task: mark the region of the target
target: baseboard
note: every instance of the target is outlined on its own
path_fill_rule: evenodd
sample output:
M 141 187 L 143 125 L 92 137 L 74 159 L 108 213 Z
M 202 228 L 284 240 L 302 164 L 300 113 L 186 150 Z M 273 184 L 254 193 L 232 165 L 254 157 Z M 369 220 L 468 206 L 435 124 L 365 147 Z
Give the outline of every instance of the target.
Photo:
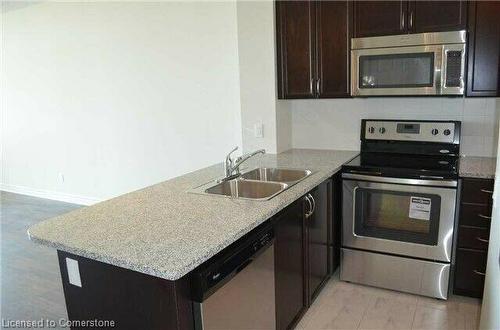
M 0 190 L 3 191 L 25 195 L 36 197 L 43 198 L 65 202 L 70 203 L 82 205 L 90 205 L 98 203 L 103 200 L 90 197 L 88 197 L 53 191 L 46 190 L 14 185 L 0 183 Z

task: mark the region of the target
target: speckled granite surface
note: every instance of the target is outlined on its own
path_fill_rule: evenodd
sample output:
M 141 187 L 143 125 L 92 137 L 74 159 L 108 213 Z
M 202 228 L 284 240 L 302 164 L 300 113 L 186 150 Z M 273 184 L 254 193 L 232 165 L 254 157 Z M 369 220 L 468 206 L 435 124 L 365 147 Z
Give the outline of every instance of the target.
M 215 165 L 133 192 L 42 222 L 29 228 L 28 232 L 31 240 L 60 250 L 103 262 L 170 280 L 177 280 L 262 223 L 337 171 L 341 165 L 356 156 L 358 152 L 346 151 L 314 150 L 295 149 L 276 155 L 262 155 L 248 161 L 246 168 L 250 169 L 260 166 L 298 168 L 305 168 L 315 171 L 312 175 L 268 201 L 253 201 L 195 194 L 186 192 L 192 188 L 221 176 L 223 172 L 222 164 Z
M 483 178 L 490 179 L 495 177 L 496 158 L 484 157 L 474 157 L 466 156 L 460 158 L 459 169 L 459 175 L 462 177 Z

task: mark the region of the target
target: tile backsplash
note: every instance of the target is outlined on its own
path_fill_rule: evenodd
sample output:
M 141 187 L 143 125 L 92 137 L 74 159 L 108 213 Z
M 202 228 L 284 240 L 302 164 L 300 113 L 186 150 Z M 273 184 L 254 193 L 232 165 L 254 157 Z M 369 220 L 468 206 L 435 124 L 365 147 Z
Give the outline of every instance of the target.
M 500 103 L 500 98 L 459 98 L 437 97 L 407 97 L 403 98 L 368 98 L 317 100 L 294 100 L 290 102 L 292 113 L 292 148 L 334 149 L 345 150 L 359 150 L 360 124 L 361 119 L 457 120 L 462 122 L 461 154 L 471 156 L 496 156 L 499 125 Z

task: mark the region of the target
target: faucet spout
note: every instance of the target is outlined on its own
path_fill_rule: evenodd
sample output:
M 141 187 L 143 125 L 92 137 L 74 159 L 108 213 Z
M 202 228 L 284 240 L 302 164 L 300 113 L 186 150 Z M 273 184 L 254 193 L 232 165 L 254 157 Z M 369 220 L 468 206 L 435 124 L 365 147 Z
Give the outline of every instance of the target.
M 231 153 L 238 149 L 236 147 L 227 155 L 224 163 L 225 177 L 223 180 L 227 180 L 241 176 L 240 175 L 239 168 L 241 164 L 250 158 L 258 154 L 266 154 L 265 149 L 261 149 L 241 156 L 239 157 L 234 161 L 230 158 Z

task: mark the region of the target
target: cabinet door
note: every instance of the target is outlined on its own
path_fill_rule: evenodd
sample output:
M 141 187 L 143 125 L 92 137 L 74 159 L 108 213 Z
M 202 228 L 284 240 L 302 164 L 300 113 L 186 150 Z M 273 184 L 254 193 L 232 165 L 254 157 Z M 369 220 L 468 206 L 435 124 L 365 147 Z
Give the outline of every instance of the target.
M 292 327 L 298 320 L 305 310 L 304 287 L 304 250 L 303 246 L 304 242 L 303 235 L 303 202 L 301 198 L 281 212 L 277 217 L 275 227 L 275 283 L 276 305 L 276 315 L 277 329 L 286 329 Z
M 408 26 L 408 30 L 413 33 L 434 32 L 445 31 L 462 30 L 466 28 L 466 1 L 413 1 L 409 3 Z
M 500 29 L 500 2 L 496 1 L 478 1 L 469 3 L 469 18 L 468 25 L 469 29 L 468 50 L 468 59 L 467 96 L 500 96 Z
M 349 62 L 350 28 L 348 21 L 348 11 L 349 5 L 347 1 L 319 1 L 316 6 L 317 12 L 317 69 L 318 71 L 316 83 L 316 87 L 319 97 L 323 98 L 344 97 L 350 97 L 350 91 Z
M 484 274 L 486 269 L 487 253 L 482 251 L 458 248 L 456 252 L 457 253 L 456 260 L 456 265 L 454 287 L 454 293 L 456 294 L 474 297 L 481 298 L 483 294 L 484 284 L 485 279 Z
M 311 98 L 315 96 L 313 84 L 314 75 L 313 64 L 314 53 L 315 3 L 307 1 L 276 1 L 277 25 L 277 34 L 278 50 L 277 54 L 278 72 L 278 90 L 279 98 Z
M 406 15 L 407 16 L 408 3 L 405 1 L 355 1 L 353 5 L 354 38 L 363 37 L 402 34 L 407 33 Z
M 323 285 L 329 277 L 329 249 L 328 244 L 330 239 L 332 220 L 332 181 L 330 180 L 324 182 L 311 192 L 313 208 L 314 212 L 309 216 L 305 218 L 306 238 L 306 266 L 307 271 L 306 278 L 308 279 L 307 283 L 308 305 L 310 305 L 319 292 Z

